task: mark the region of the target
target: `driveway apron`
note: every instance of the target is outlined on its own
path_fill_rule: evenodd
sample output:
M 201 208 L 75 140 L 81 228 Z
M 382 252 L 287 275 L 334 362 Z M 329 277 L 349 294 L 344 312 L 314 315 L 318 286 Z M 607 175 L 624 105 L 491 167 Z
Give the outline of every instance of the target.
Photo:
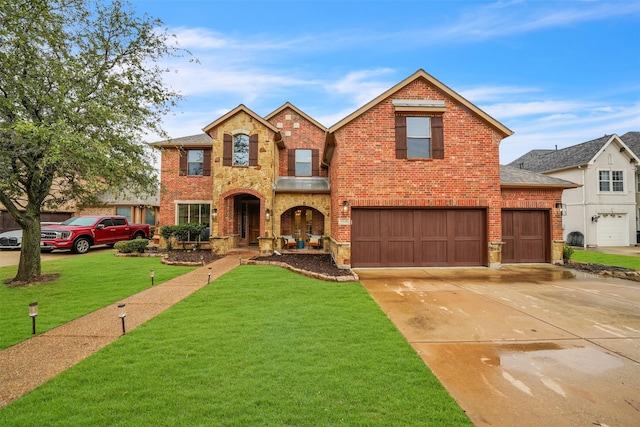
M 523 426 L 553 425 L 557 426 L 640 426 L 640 283 L 621 279 L 602 278 L 549 265 L 506 266 L 499 270 L 486 268 L 432 269 L 356 270 L 363 285 L 476 425 Z

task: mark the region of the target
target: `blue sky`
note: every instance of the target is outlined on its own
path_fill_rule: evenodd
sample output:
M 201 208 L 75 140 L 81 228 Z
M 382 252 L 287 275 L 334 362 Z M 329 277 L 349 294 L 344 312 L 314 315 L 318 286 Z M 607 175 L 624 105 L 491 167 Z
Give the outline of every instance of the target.
M 130 0 L 137 10 L 161 19 L 182 47 L 191 51 L 199 64 L 182 59 L 167 64 L 178 71 L 167 76 L 167 83 L 187 97 L 163 122 L 171 137 L 193 135 L 226 112 L 242 103 L 263 117 L 288 101 L 328 127 L 421 68 L 516 132 L 501 142 L 501 164 L 505 164 L 534 148 L 562 148 L 613 133 L 640 131 L 640 1 L 525 1 L 337 0 L 234 1 L 208 0 Z

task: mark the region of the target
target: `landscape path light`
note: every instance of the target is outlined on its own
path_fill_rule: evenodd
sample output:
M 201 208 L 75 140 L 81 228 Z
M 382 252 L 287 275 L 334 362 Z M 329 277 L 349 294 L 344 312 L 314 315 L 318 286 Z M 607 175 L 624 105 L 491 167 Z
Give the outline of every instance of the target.
M 154 269 L 152 269 L 150 270 L 151 286 L 154 286 L 154 281 L 155 273 Z
M 32 334 L 35 335 L 36 333 L 36 317 L 38 314 L 38 304 L 37 302 L 33 302 L 29 304 L 29 316 L 31 317 L 32 321 Z
M 210 284 L 211 280 L 211 267 L 209 267 L 208 270 L 208 279 L 207 284 Z
M 125 309 L 125 305 L 124 303 L 120 303 L 119 305 L 118 303 L 119 313 L 119 317 L 121 320 L 122 326 L 122 330 L 123 336 L 126 332 L 125 323 L 126 313 Z

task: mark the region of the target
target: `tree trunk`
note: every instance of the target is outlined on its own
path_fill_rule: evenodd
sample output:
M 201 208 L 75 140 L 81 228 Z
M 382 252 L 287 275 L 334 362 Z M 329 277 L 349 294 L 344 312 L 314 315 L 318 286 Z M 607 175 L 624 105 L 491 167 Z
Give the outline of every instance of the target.
M 23 224 L 23 231 L 21 247 L 21 254 L 17 274 L 14 280 L 20 282 L 29 282 L 40 276 L 41 272 L 40 235 L 40 218 L 38 214 L 37 218 L 29 217 L 27 221 Z

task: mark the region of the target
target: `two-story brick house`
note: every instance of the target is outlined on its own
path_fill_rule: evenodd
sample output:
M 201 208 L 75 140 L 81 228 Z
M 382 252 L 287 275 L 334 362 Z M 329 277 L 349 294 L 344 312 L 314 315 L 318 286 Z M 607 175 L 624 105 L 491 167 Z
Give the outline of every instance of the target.
M 345 267 L 412 266 L 495 266 L 503 262 L 562 262 L 561 197 L 563 189 L 574 185 L 558 179 L 526 176 L 512 170 L 507 172 L 499 166 L 499 143 L 513 132 L 421 69 L 328 129 L 289 103 L 262 118 L 242 104 L 205 127 L 204 134 L 155 143 L 163 149 L 160 225 L 198 221 L 211 225 L 211 245 L 215 252 L 224 253 L 235 247 L 257 244 L 263 254 L 283 246 L 282 235 L 308 243 L 311 236 L 321 236 L 322 249 L 331 253 L 337 265 Z

